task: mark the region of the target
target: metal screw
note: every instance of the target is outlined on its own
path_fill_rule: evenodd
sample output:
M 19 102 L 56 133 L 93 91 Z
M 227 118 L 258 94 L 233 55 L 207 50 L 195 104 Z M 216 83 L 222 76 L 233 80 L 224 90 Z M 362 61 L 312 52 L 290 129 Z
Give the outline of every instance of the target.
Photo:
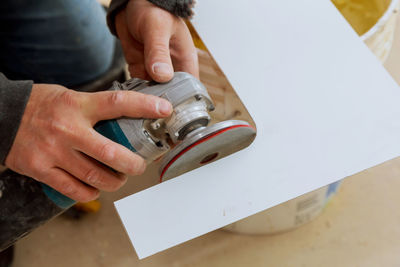
M 151 127 L 155 130 L 159 129 L 161 126 L 159 122 L 153 122 L 155 123 L 151 123 Z

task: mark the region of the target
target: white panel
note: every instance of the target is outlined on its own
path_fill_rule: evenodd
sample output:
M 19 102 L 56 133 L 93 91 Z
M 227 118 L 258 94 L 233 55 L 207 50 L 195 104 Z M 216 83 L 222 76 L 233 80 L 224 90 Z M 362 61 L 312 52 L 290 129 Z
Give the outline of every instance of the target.
M 237 0 L 226 1 L 200 0 L 197 5 L 194 24 L 209 49 L 255 120 L 258 130 L 258 137 L 250 148 L 214 163 L 116 202 L 117 209 L 139 257 L 143 258 L 288 200 L 400 155 L 400 91 L 397 85 L 328 0 L 253 0 L 249 1 Z

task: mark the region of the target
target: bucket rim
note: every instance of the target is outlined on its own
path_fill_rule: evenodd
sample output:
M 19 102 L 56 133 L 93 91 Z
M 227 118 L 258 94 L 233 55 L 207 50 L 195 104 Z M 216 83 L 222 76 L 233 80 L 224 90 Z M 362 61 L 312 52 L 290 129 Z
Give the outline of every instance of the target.
M 385 12 L 380 18 L 374 26 L 367 31 L 367 32 L 360 36 L 363 41 L 367 40 L 368 39 L 377 32 L 379 28 L 385 24 L 389 17 L 390 17 L 397 7 L 399 3 L 399 0 L 392 0 L 389 6 Z

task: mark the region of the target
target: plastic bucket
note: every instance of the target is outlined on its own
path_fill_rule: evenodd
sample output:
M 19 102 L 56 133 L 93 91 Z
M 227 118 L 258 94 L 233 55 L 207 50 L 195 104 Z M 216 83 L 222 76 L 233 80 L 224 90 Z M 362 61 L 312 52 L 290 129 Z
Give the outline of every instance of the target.
M 301 196 L 259 213 L 224 227 L 225 230 L 246 234 L 271 234 L 283 232 L 296 228 L 304 224 L 309 222 L 318 216 L 322 211 L 329 201 L 336 193 L 341 183 L 337 182 Z
M 392 0 L 389 6 L 386 11 L 383 15 L 371 29 L 360 37 L 383 64 L 385 62 L 391 50 L 393 43 L 398 15 L 399 9 L 399 0 Z
M 341 182 L 337 182 L 321 188 L 269 209 L 224 227 L 223 229 L 237 233 L 250 234 L 273 234 L 287 231 L 298 227 L 309 222 L 318 216 L 323 210 L 332 197 L 336 194 Z M 389 1 L 386 10 L 372 27 L 360 37 L 383 64 L 386 59 L 392 47 L 394 36 L 398 12 L 399 0 Z M 348 1 L 353 0 L 341 0 L 342 3 Z M 384 0 L 374 0 L 377 1 L 386 1 Z M 371 0 L 363 0 L 366 1 L 373 1 Z

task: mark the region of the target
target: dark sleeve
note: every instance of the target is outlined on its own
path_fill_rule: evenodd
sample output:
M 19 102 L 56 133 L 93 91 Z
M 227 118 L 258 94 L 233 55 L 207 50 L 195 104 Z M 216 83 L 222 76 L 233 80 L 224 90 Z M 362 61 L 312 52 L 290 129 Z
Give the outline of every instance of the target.
M 3 164 L 15 138 L 27 102 L 31 92 L 33 81 L 13 81 L 9 80 L 0 72 L 0 164 Z
M 193 8 L 195 1 L 193 0 L 147 0 L 159 7 L 164 9 L 179 17 L 188 18 L 193 15 L 192 7 Z M 109 27 L 111 32 L 116 36 L 115 24 L 114 22 L 116 14 L 122 9 L 124 8 L 129 0 L 112 0 L 109 7 L 107 17 L 107 23 Z

